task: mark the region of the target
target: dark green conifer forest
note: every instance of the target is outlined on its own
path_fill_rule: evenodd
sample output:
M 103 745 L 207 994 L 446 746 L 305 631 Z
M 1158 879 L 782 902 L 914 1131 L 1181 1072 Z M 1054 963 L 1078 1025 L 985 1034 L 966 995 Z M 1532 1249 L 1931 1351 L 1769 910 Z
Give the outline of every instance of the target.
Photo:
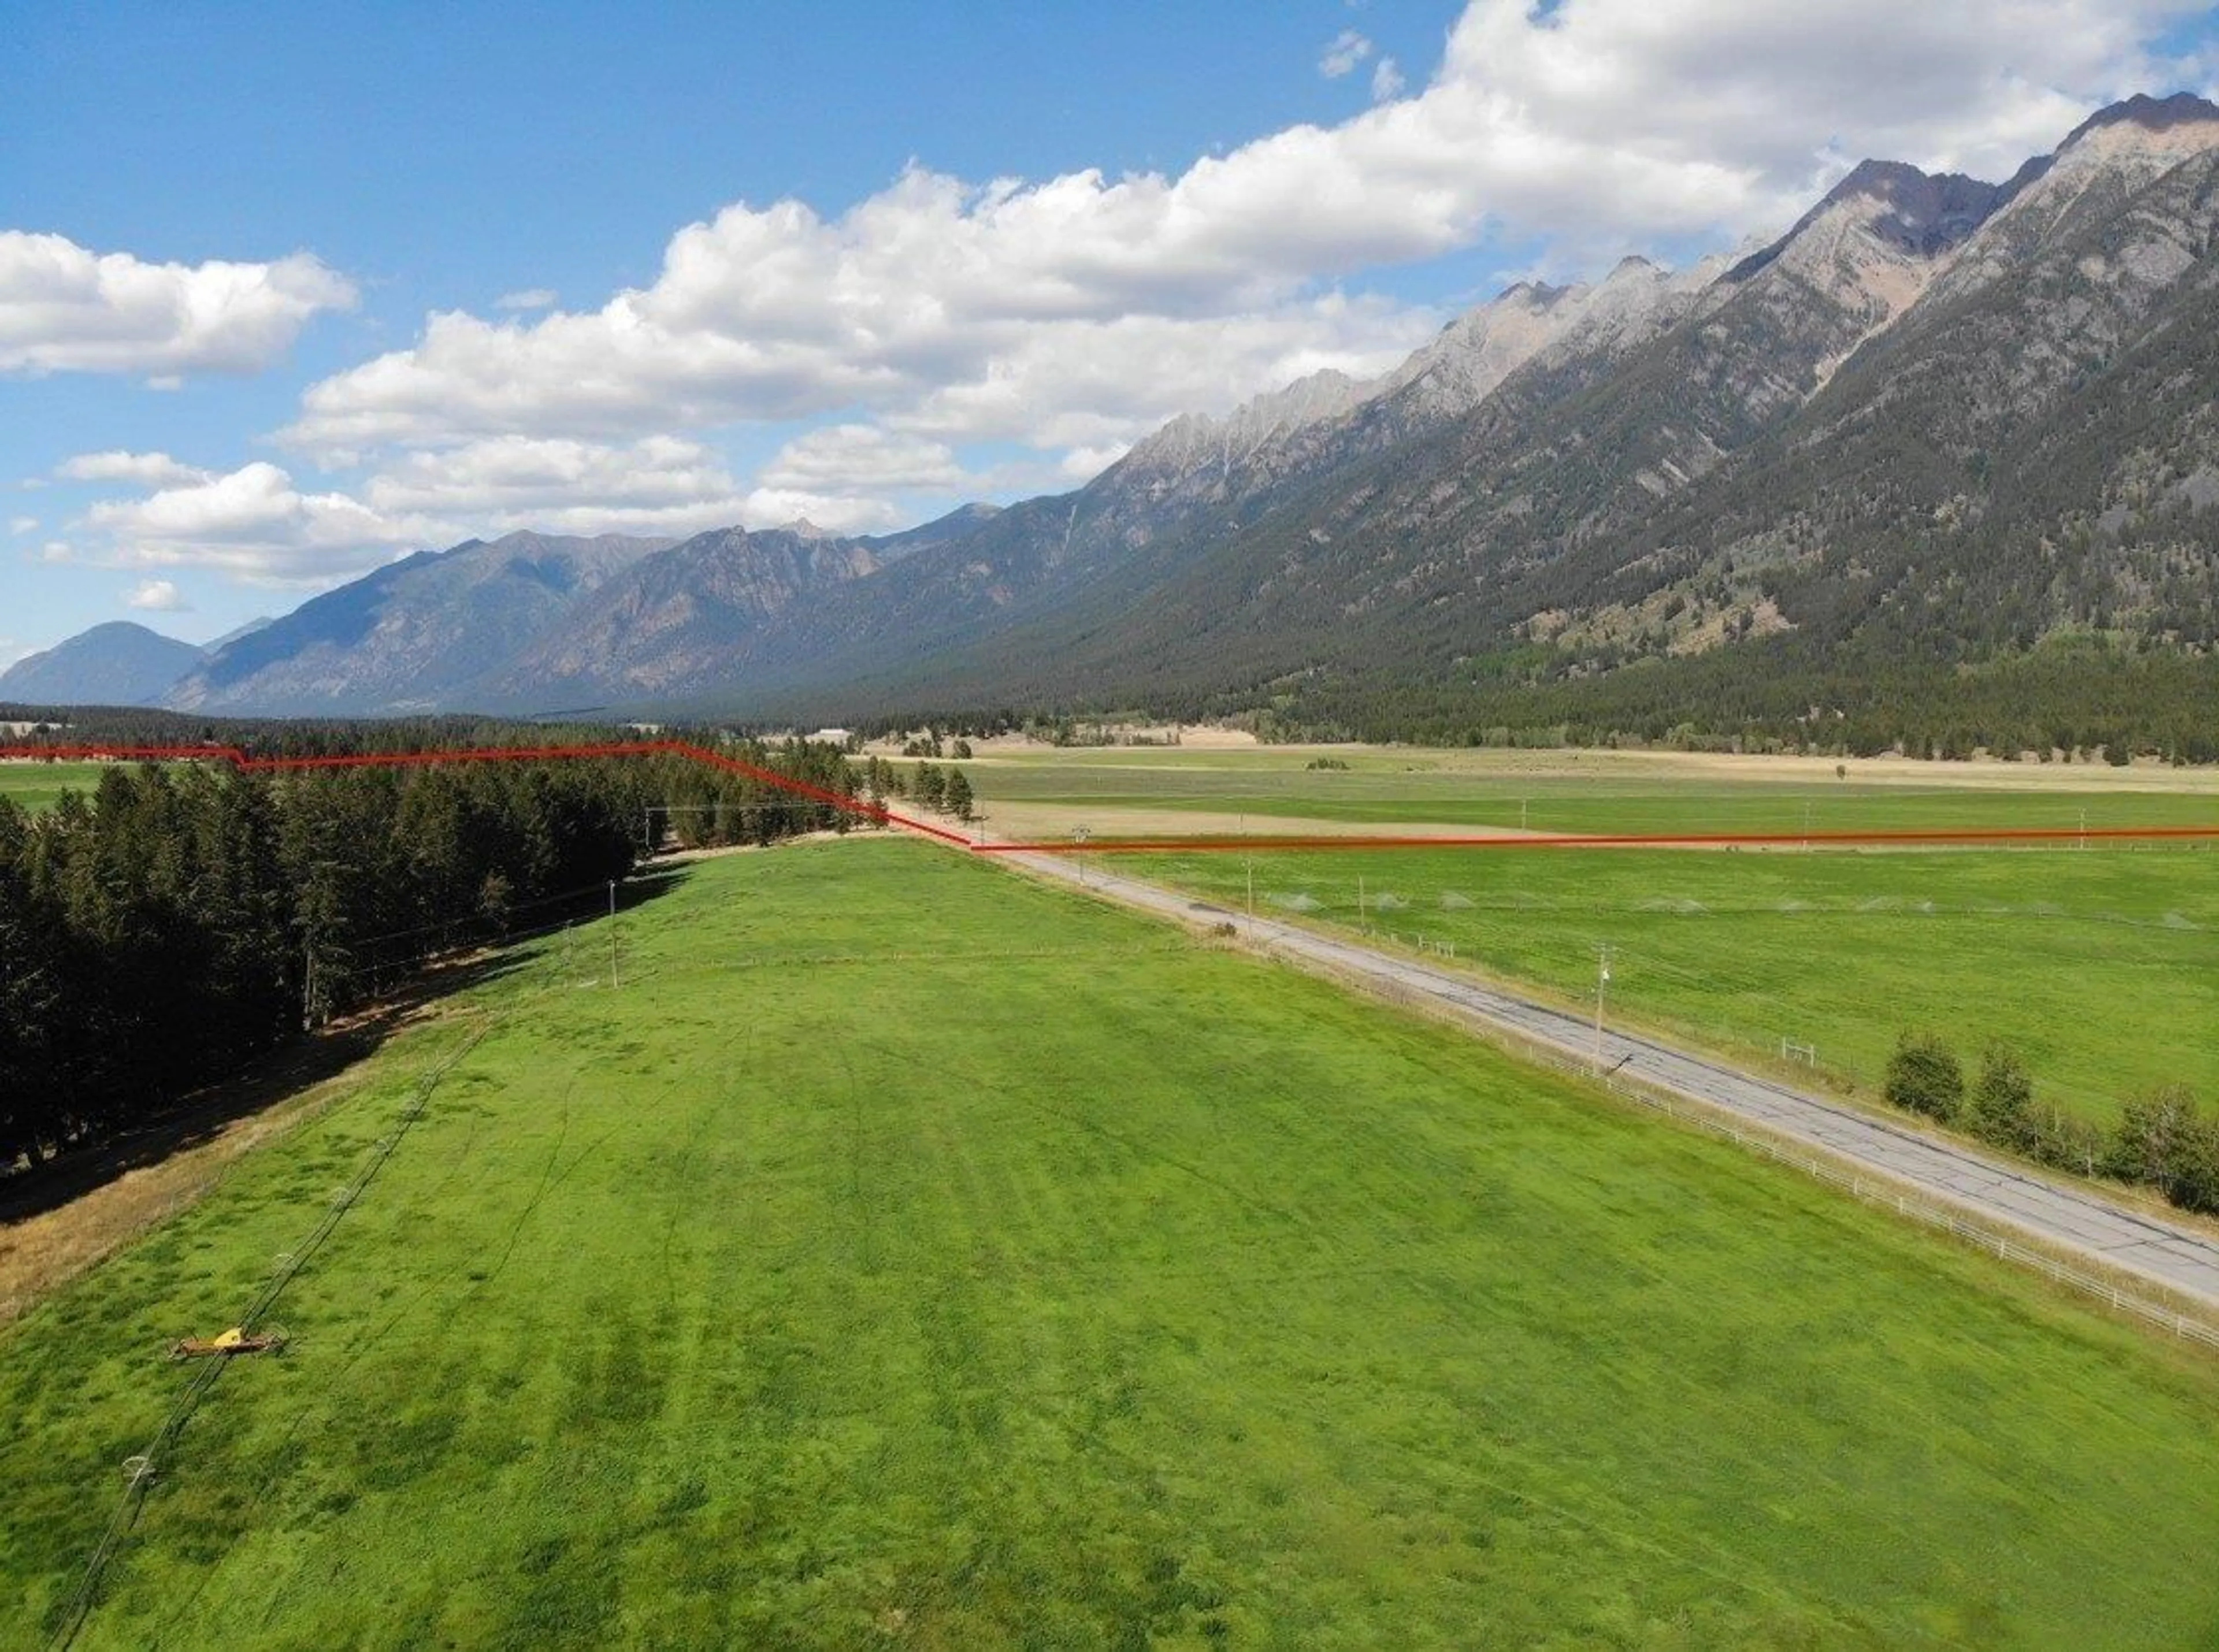
M 56 808 L 35 816 L 0 798 L 0 1166 L 128 1130 L 255 1056 L 390 992 L 429 956 L 594 913 L 650 846 L 760 842 L 848 823 L 835 806 L 671 756 L 239 773 L 222 761 L 112 765 L 91 793 L 65 792 Z M 488 730 L 426 725 L 405 732 L 304 725 L 248 734 L 259 755 L 413 750 L 483 743 Z M 837 749 L 797 742 L 728 746 L 729 753 L 779 774 L 846 793 L 852 779 Z M 127 717 L 98 738 L 176 740 L 172 722 Z

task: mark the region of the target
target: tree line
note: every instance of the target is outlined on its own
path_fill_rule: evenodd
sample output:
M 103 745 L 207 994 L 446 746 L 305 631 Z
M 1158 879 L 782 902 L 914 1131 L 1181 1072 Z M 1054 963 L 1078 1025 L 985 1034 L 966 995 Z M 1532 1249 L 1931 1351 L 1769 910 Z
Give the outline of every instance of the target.
M 1999 1042 L 1986 1047 L 1976 1076 L 1968 1083 L 1962 1064 L 1940 1034 L 1905 1031 L 1886 1068 L 1883 1093 L 1892 1103 L 1946 1124 L 1958 1125 L 1992 1146 L 2075 1174 L 2105 1176 L 2154 1188 L 2180 1209 L 2219 1214 L 2219 1118 L 2203 1116 L 2186 1087 L 2170 1085 L 2126 1102 L 2116 1126 L 2108 1133 L 2083 1119 L 2036 1102 L 2031 1078 L 2017 1054 Z
M 921 761 L 906 775 L 896 764 L 874 755 L 866 758 L 861 772 L 861 782 L 868 801 L 883 808 L 892 798 L 909 798 L 923 808 L 931 810 L 967 823 L 977 818 L 976 798 L 967 775 L 959 767 Z M 967 741 L 959 739 L 954 742 L 957 757 L 966 759 L 972 755 Z
M 378 997 L 428 955 L 532 926 L 627 874 L 651 845 L 760 842 L 849 823 L 840 810 L 761 782 L 661 756 L 619 760 L 460 764 L 241 774 L 218 763 L 109 765 L 90 793 L 71 792 L 36 816 L 0 798 L 0 1167 L 114 1135 L 301 1033 Z M 770 772 L 845 794 L 853 777 L 836 748 L 793 742 L 775 748 L 741 743 L 724 749 Z M 323 749 L 345 743 L 325 730 Z

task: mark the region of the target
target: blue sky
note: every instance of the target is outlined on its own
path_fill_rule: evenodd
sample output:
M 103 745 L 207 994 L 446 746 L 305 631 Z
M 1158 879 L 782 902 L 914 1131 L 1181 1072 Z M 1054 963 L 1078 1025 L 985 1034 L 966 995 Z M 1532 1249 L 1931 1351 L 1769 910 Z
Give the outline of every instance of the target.
M 1319 366 L 1379 371 L 1459 309 L 1525 272 L 1576 278 L 1636 250 L 1675 261 L 1776 227 L 1863 153 L 2000 175 L 2114 96 L 2212 83 L 2214 19 L 2209 8 L 2065 0 L 1755 7 L 1737 0 L 1576 0 L 1532 11 L 1512 0 L 1311 0 L 1155 8 L 891 4 L 50 7 L 4 0 L 0 43 L 0 662 L 109 618 L 202 641 L 408 550 L 518 527 L 673 533 L 802 516 L 860 531 L 902 525 L 963 500 L 1069 488 L 1174 413 L 1218 410 Z

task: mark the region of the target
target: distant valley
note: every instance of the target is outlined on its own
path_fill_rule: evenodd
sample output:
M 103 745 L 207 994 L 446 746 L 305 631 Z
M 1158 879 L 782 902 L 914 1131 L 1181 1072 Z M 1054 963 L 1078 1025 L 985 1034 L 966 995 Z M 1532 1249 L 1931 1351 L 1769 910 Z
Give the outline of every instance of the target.
M 2044 748 L 2120 728 L 2154 751 L 2208 758 L 2219 574 L 2219 109 L 2186 95 L 2114 105 L 1999 184 L 1868 161 L 1773 244 L 1675 272 L 1630 258 L 1592 286 L 1518 285 L 1458 319 L 1398 369 L 1370 382 L 1321 373 L 1217 417 L 1177 419 L 1077 492 L 964 511 L 899 535 L 852 538 L 797 525 L 672 540 L 514 534 L 407 557 L 208 651 L 106 625 L 0 674 L 0 700 L 143 704 L 223 715 L 610 712 L 834 719 L 1008 707 L 1246 713 L 1292 726 L 1453 739 L 1551 729 L 1586 736 L 1737 730 L 1820 742 Z

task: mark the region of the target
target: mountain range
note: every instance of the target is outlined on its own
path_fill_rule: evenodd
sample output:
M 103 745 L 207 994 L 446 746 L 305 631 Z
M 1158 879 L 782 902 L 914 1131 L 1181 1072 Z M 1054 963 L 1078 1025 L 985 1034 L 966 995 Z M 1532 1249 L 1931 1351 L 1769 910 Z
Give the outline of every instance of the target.
M 2090 648 L 2204 669 L 2219 626 L 2219 108 L 2185 93 L 2109 107 L 2000 184 L 1878 160 L 1859 165 L 1779 239 L 1675 272 L 1631 258 L 1593 285 L 1520 284 L 1456 320 L 1397 369 L 1371 382 L 1321 372 L 1218 417 L 1178 418 L 1077 492 L 963 511 L 900 535 L 847 538 L 811 529 L 720 530 L 681 541 L 515 534 L 401 560 L 214 650 L 154 651 L 137 627 L 103 626 L 0 675 L 0 699 L 158 700 L 177 709 L 263 714 L 617 710 L 833 717 L 994 706 L 1255 711 L 1390 734 L 1589 717 L 1612 726 L 1856 715 L 1859 694 L 1923 670 L 1932 686 Z

